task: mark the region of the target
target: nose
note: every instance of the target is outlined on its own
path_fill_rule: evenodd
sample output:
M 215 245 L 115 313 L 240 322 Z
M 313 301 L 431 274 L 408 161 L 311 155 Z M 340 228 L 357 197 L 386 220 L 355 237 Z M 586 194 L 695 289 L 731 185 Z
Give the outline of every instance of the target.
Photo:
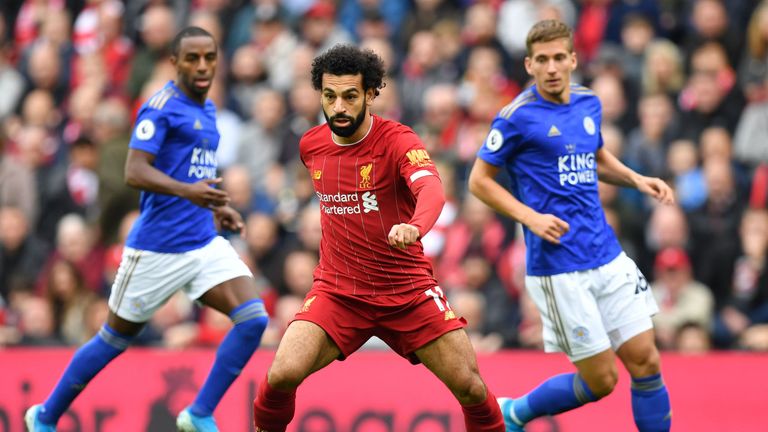
M 345 111 L 345 108 L 342 102 L 342 98 L 336 98 L 333 105 L 333 109 L 335 113 L 340 113 Z
M 197 68 L 196 66 L 197 71 L 203 73 L 207 71 L 210 67 L 209 61 L 203 57 L 201 57 L 197 64 Z
M 548 62 L 547 68 L 547 72 L 551 74 L 553 74 L 557 71 L 555 63 L 555 60 L 553 59 Z

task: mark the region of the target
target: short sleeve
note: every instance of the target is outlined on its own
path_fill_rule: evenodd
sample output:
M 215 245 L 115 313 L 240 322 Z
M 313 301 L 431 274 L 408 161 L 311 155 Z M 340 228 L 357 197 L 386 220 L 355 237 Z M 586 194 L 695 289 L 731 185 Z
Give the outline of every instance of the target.
M 158 154 L 166 135 L 169 125 L 167 114 L 160 110 L 145 107 L 139 113 L 128 148 L 140 150 L 153 154 Z
M 395 156 L 397 161 L 400 174 L 405 180 L 409 188 L 416 181 L 421 178 L 427 176 L 436 176 L 439 180 L 439 175 L 435 166 L 423 144 L 414 131 L 408 131 L 400 134 L 398 137 Z
M 502 118 L 496 117 L 492 123 L 491 128 L 483 144 L 478 151 L 477 156 L 484 161 L 495 166 L 504 166 L 521 144 L 522 140 L 522 136 L 517 129 L 513 122 Z

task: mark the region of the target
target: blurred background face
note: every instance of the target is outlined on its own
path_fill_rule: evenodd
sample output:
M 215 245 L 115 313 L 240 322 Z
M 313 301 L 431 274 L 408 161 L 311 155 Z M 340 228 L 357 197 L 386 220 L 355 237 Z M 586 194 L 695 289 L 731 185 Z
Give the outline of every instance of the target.
M 266 130 L 270 131 L 277 127 L 285 118 L 286 112 L 285 102 L 282 94 L 276 91 L 269 90 L 262 93 L 255 99 L 252 116 Z
M 174 17 L 171 9 L 163 6 L 155 6 L 148 9 L 142 17 L 141 24 L 141 38 L 148 47 L 154 51 L 159 51 L 168 47 L 176 32 Z
M 16 250 L 21 244 L 27 235 L 28 231 L 28 223 L 24 214 L 20 209 L 12 207 L 0 207 L 0 244 L 8 251 Z

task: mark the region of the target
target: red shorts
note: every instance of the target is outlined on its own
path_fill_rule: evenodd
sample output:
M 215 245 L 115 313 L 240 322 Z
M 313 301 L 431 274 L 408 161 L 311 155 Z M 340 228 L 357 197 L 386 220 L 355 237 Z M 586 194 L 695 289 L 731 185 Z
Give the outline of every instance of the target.
M 373 336 L 378 337 L 397 353 L 415 364 L 420 362 L 413 352 L 448 332 L 465 327 L 466 322 L 463 318 L 457 317 L 446 301 L 440 288 L 436 287 L 419 293 L 407 296 L 383 295 L 352 295 L 320 288 L 313 288 L 307 295 L 302 309 L 295 315 L 294 320 L 302 320 L 314 323 L 321 327 L 337 345 L 341 352 L 340 361 L 352 354 Z

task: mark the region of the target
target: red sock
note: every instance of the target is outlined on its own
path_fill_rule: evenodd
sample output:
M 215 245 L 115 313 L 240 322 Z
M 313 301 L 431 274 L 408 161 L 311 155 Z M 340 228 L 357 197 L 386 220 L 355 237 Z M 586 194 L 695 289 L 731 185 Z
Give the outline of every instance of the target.
M 491 393 L 490 389 L 486 389 L 487 395 L 486 400 L 479 404 L 468 406 L 462 406 L 462 410 L 464 415 L 466 428 L 467 432 L 505 432 L 505 427 L 503 417 L 495 396 Z
M 254 402 L 254 422 L 257 430 L 262 430 L 270 432 L 285 432 L 288 425 L 292 419 L 295 413 L 295 399 L 296 391 L 282 391 L 274 389 L 270 386 L 265 375 L 265 377 L 257 389 L 257 396 Z

